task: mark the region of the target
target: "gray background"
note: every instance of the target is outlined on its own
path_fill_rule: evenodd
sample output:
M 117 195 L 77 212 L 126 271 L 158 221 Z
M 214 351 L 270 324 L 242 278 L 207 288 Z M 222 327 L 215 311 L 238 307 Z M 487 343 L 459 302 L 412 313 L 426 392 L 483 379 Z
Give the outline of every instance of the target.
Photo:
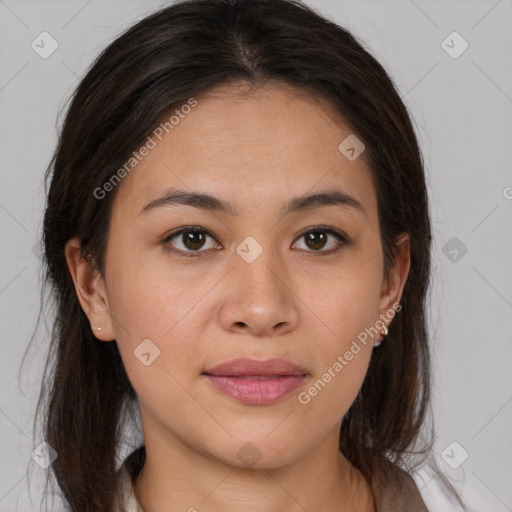
M 353 32 L 390 72 L 413 118 L 421 141 L 430 188 L 435 242 L 432 298 L 429 318 L 435 362 L 434 412 L 436 428 L 435 459 L 475 511 L 512 512 L 512 371 L 512 168 L 512 0 L 446 1 L 409 0 L 377 1 L 311 0 L 306 2 Z M 151 1 L 40 1 L 0 0 L 0 170 L 1 174 L 0 205 L 1 250 L 0 255 L 0 304 L 2 347 L 0 362 L 0 512 L 39 510 L 40 484 L 45 471 L 32 461 L 31 452 L 43 439 L 32 442 L 32 422 L 47 341 L 44 328 L 36 340 L 19 388 L 18 375 L 22 356 L 33 332 L 39 309 L 39 262 L 37 254 L 44 204 L 43 174 L 55 145 L 57 114 L 98 52 L 126 27 L 163 3 Z M 422 471 L 414 476 L 432 510 L 452 510 L 441 504 L 435 475 Z M 44 60 L 30 46 L 43 30 L 48 32 L 60 45 L 52 55 Z M 468 42 L 469 48 L 456 59 L 447 54 L 441 43 L 455 30 Z M 452 52 L 461 49 L 461 40 L 447 40 Z M 470 456 L 456 470 L 449 467 L 460 461 L 464 449 Z M 27 471 L 30 467 L 32 504 L 29 497 Z

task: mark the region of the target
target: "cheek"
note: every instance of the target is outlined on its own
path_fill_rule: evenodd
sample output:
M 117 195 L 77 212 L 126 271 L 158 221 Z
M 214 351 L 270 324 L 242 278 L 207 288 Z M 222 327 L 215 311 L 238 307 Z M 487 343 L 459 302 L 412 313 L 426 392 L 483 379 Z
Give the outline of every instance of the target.
M 373 348 L 373 340 L 365 329 L 367 324 L 365 322 L 367 315 L 362 314 L 358 317 L 340 317 L 336 326 L 338 335 L 328 340 L 317 339 L 317 350 L 320 355 L 319 362 L 314 373 L 311 378 L 310 386 L 306 389 L 307 397 L 301 402 L 306 402 L 318 396 L 319 407 L 335 408 L 340 414 L 344 414 L 356 396 L 362 384 L 367 371 Z
M 127 257 L 122 257 L 122 249 L 112 254 L 109 278 L 109 307 L 115 322 L 119 325 L 115 332 L 122 338 L 128 333 L 132 339 L 150 338 L 156 341 L 167 337 L 188 314 L 204 293 L 208 286 L 191 286 L 190 276 L 185 272 L 170 272 L 171 266 L 166 264 L 166 259 L 160 250 L 153 251 L 154 255 L 131 253 L 126 252 Z
M 194 293 L 175 286 L 165 286 L 162 282 L 149 285 L 149 281 L 144 279 L 144 271 L 127 279 L 117 288 L 113 298 L 114 308 L 116 338 L 126 372 L 141 403 L 158 416 L 163 405 L 170 410 L 177 410 L 185 405 L 191 408 L 191 403 L 184 403 L 191 396 L 185 392 L 183 386 L 187 387 L 191 376 L 199 373 L 199 369 L 197 332 L 190 328 L 199 309 L 192 306 L 199 301 Z
M 381 290 L 382 276 L 380 269 L 375 263 L 371 262 L 366 265 L 355 264 L 342 266 L 335 272 L 331 272 L 327 275 L 316 275 L 308 280 L 300 293 L 308 307 L 306 312 L 319 327 L 319 341 L 326 346 L 331 346 L 335 349 L 342 350 L 346 344 L 370 327 L 378 318 L 377 314 Z
M 137 393 L 142 396 L 155 394 L 155 386 L 164 387 L 171 393 L 174 382 L 166 370 L 182 382 L 185 369 L 192 371 L 198 363 L 196 353 L 197 333 L 190 327 L 196 325 L 196 316 L 201 310 L 201 304 L 197 305 L 204 293 L 204 289 L 189 286 L 182 280 L 162 277 L 157 266 L 146 260 L 143 265 L 129 261 L 123 262 L 119 259 L 117 264 L 111 266 L 109 276 L 109 305 L 117 343 L 127 372 Z
M 340 421 L 355 399 L 363 383 L 371 357 L 375 332 L 371 329 L 378 318 L 377 314 L 382 276 L 377 259 L 370 259 L 365 262 L 362 258 L 350 265 L 346 265 L 328 279 L 316 279 L 316 286 L 305 301 L 317 317 L 314 321 L 319 327 L 315 339 L 318 360 L 317 371 L 306 389 L 299 402 L 315 411 L 313 415 L 319 414 L 328 422 Z
M 318 390 L 318 395 L 325 392 L 325 403 L 330 406 L 336 404 L 339 411 L 344 414 L 356 396 L 362 384 L 367 371 L 372 351 L 372 345 L 359 342 L 356 338 L 340 345 L 338 352 L 330 354 L 329 360 L 314 380 L 313 387 Z M 309 389 L 309 394 L 313 396 L 316 392 L 312 389 Z

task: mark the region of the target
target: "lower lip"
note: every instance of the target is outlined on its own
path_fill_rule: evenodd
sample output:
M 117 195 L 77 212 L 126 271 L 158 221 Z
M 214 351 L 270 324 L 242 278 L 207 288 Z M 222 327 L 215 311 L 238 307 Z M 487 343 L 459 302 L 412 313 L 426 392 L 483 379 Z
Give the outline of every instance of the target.
M 296 376 L 279 376 L 268 378 L 257 379 L 256 377 L 240 377 L 222 376 L 206 375 L 211 383 L 227 395 L 232 397 L 245 404 L 252 405 L 268 405 L 276 402 L 287 395 L 300 386 L 305 377 L 304 375 Z

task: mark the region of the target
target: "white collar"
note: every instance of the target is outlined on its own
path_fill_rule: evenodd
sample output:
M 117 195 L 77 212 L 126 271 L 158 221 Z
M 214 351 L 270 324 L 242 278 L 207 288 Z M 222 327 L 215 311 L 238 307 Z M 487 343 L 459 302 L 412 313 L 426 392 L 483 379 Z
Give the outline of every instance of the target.
M 133 484 L 128 470 L 125 463 L 120 468 L 118 472 L 118 478 L 120 489 L 120 495 L 122 499 L 123 507 L 123 512 L 143 512 L 136 498 Z

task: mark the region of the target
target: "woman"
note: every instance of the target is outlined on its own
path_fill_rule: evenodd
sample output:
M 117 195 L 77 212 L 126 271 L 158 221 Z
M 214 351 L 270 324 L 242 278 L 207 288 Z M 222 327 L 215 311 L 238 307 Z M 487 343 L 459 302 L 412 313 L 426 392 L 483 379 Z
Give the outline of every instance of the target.
M 47 177 L 49 189 L 44 221 L 46 276 L 56 302 L 53 355 L 42 394 L 45 439 L 59 455 L 51 467 L 68 509 L 73 511 L 258 510 L 424 511 L 428 510 L 408 470 L 429 453 L 432 441 L 418 438 L 429 409 L 430 365 L 425 308 L 429 281 L 431 233 L 422 159 L 408 113 L 384 68 L 345 30 L 294 0 L 187 0 L 155 12 L 129 29 L 104 50 L 75 91 Z M 118 465 L 124 429 L 130 427 L 131 413 L 140 414 L 144 444 Z

